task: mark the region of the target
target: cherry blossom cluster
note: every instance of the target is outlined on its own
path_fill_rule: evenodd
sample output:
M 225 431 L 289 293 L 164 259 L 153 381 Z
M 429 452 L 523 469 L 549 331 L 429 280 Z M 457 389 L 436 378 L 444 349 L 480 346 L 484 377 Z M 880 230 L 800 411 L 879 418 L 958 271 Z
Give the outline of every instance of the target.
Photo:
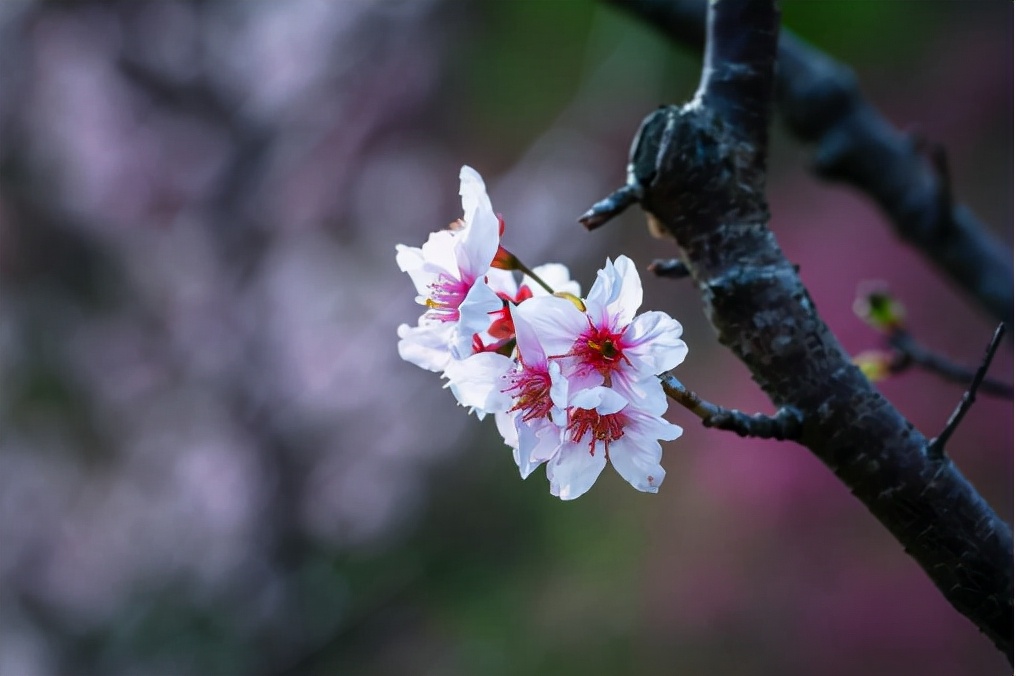
M 642 302 L 642 284 L 633 262 L 623 255 L 605 264 L 585 297 L 563 264 L 548 264 L 529 270 L 500 244 L 505 224 L 493 210 L 480 175 L 468 166 L 460 171 L 463 218 L 431 236 L 421 248 L 397 245 L 397 263 L 416 285 L 418 303 L 426 308 L 415 326 L 404 324 L 398 328 L 400 357 L 422 368 L 441 373 L 458 402 L 482 417 L 491 413 L 524 478 L 544 462 L 552 495 L 571 500 L 588 491 L 608 461 L 623 478 L 640 491 L 656 493 L 665 476 L 660 441 L 677 439 L 683 429 L 662 418 L 668 403 L 657 375 L 681 364 L 687 352 L 679 322 L 659 311 L 636 314 Z M 524 272 L 518 281 L 513 271 Z

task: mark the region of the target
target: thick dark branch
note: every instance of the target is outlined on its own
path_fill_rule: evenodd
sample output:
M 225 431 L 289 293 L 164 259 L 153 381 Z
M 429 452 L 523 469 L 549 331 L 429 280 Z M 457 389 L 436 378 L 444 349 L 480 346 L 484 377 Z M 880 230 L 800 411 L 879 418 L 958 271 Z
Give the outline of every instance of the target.
M 898 235 L 925 254 L 952 281 L 976 299 L 992 316 L 1013 328 L 1013 253 L 963 205 L 954 203 L 940 151 L 929 159 L 923 145 L 894 129 L 861 95 L 852 71 L 786 31 L 780 39 L 776 73 L 776 106 L 791 131 L 803 140 L 817 144 L 815 167 L 824 177 L 849 183 L 872 197 L 889 216 Z M 702 45 L 707 4 L 701 0 L 609 0 L 655 26 L 679 42 L 696 48 Z
M 779 15 L 772 3 L 746 2 L 727 2 L 721 11 L 710 12 L 708 16 L 708 30 L 711 35 L 723 36 L 721 40 L 712 40 L 707 44 L 701 82 L 698 94 L 702 104 L 731 122 L 731 131 L 743 137 L 764 161 L 767 148 L 768 112 L 772 96 L 773 80 L 773 55 L 778 35 Z
M 776 406 L 800 411 L 804 419 L 800 441 L 821 459 L 921 565 L 946 598 L 981 629 L 1012 660 L 1013 636 L 1013 601 L 1012 532 L 947 458 L 929 458 L 926 440 L 863 376 L 821 319 L 793 266 L 786 259 L 767 226 L 768 212 L 757 150 L 743 148 L 752 133 L 735 127 L 766 116 L 765 110 L 727 116 L 697 102 L 688 105 L 657 110 L 646 119 L 634 144 L 628 172 L 643 209 L 676 240 L 720 341 L 740 358 Z M 772 5 L 772 0 L 718 0 L 709 9 L 718 14 L 752 5 Z M 723 41 L 726 33 L 717 30 L 709 38 Z M 712 54 L 728 53 L 717 45 Z M 727 25 L 720 19 L 710 25 Z M 746 35 L 756 32 L 745 26 Z

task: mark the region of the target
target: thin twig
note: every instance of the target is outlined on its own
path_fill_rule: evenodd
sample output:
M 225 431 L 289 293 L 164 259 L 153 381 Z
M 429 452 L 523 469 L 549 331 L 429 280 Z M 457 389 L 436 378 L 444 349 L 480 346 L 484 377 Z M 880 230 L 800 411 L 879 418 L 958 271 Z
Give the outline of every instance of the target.
M 680 279 L 690 277 L 690 272 L 685 264 L 679 258 L 672 258 L 670 259 L 657 259 L 652 261 L 648 268 L 649 271 L 659 277 L 674 279 Z
M 673 374 L 667 373 L 660 376 L 660 380 L 667 395 L 699 417 L 706 427 L 732 431 L 743 437 L 751 437 L 782 440 L 799 438 L 801 433 L 803 417 L 799 411 L 792 407 L 781 407 L 773 417 L 759 413 L 750 415 L 734 409 L 727 409 L 703 400 L 699 395 L 688 389 Z
M 1004 323 L 1000 323 L 996 329 L 987 349 L 981 365 L 977 371 L 969 388 L 960 401 L 947 423 L 943 432 L 929 443 L 927 451 L 929 457 L 936 460 L 943 458 L 945 445 L 975 401 L 977 389 L 982 385 L 984 377 L 1004 334 Z
M 950 381 L 969 384 L 978 372 L 957 364 L 931 351 L 916 341 L 908 331 L 901 329 L 892 333 L 889 337 L 889 344 L 895 352 L 895 357 L 889 370 L 895 374 L 904 371 L 912 365 L 917 365 Z M 1013 385 L 985 377 L 980 381 L 980 391 L 984 394 L 1010 400 L 1014 398 Z

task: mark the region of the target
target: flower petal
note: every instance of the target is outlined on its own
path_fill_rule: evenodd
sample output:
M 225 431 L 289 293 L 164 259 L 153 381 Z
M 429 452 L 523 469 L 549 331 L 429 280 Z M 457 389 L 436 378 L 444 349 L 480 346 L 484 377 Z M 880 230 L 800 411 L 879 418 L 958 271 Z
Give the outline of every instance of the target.
M 643 289 L 637 269 L 631 259 L 622 255 L 612 263 L 608 258 L 604 267 L 597 272 L 597 277 L 586 299 L 590 314 L 596 322 L 613 322 L 620 327 L 628 324 L 634 317 L 643 300 Z
M 463 229 L 461 245 L 455 249 L 459 268 L 470 282 L 481 277 L 487 272 L 496 253 L 500 241 L 499 222 L 493 210 L 482 179 L 478 173 L 467 165 L 460 170 L 460 192 L 466 224 Z
M 494 292 L 499 294 L 503 293 L 506 297 L 515 298 L 518 292 L 518 284 L 513 274 L 509 271 L 495 268 L 492 268 L 486 272 L 485 277 L 486 283 Z
M 460 185 L 459 194 L 461 198 L 462 207 L 467 224 L 471 222 L 470 217 L 478 211 L 494 213 L 487 193 L 484 181 L 478 172 L 467 164 L 460 168 Z
M 536 467 L 555 456 L 557 450 L 561 443 L 560 429 L 556 425 L 544 420 L 534 421 L 532 425 L 522 421 L 522 416 L 517 416 L 516 420 L 519 442 L 518 451 L 516 458 L 522 478 L 526 479 Z
M 665 471 L 660 464 L 662 450 L 659 440 L 673 440 L 679 437 L 683 432 L 682 428 L 667 421 L 659 415 L 648 414 L 631 405 L 625 412 L 627 419 L 624 436 L 611 444 L 609 460 L 619 474 L 635 488 L 645 492 L 656 493 L 665 476 Z
M 612 377 L 612 389 L 628 400 L 632 406 L 650 415 L 659 416 L 667 410 L 669 402 L 659 379 L 654 375 L 639 377 L 639 373 L 620 371 Z
M 491 325 L 491 314 L 503 308 L 503 301 L 480 279 L 470 288 L 458 309 L 459 313 L 459 319 L 451 350 L 454 357 L 461 360 L 472 354 L 472 338 L 474 334 L 485 332 Z
M 547 356 L 564 355 L 570 351 L 575 340 L 588 326 L 586 314 L 581 311 L 569 300 L 552 296 L 541 296 L 526 300 L 513 309 L 514 313 L 532 326 Z
M 682 363 L 688 352 L 688 347 L 680 337 L 683 331 L 681 324 L 664 312 L 651 311 L 642 314 L 635 318 L 623 333 L 622 340 L 623 348 L 627 357 L 644 374 L 660 374 Z
M 398 351 L 401 358 L 429 371 L 440 372 L 446 368 L 452 359 L 450 351 L 450 344 L 455 326 L 448 324 L 422 325 L 413 327 L 403 323 L 397 329 L 400 340 L 398 346 Z
M 610 462 L 618 473 L 636 489 L 645 492 L 656 493 L 666 474 L 660 463 L 662 456 L 662 448 L 657 441 L 636 436 L 629 433 L 610 445 Z
M 519 463 L 518 452 L 519 442 L 518 433 L 514 421 L 514 415 L 506 413 L 495 413 L 495 420 L 496 426 L 506 445 L 515 450 L 515 460 L 517 464 Z
M 509 308 L 514 326 L 517 345 L 522 360 L 529 368 L 536 368 L 545 367 L 547 363 L 547 357 L 543 347 L 538 337 L 536 328 L 531 324 L 526 315 L 520 313 L 518 308 L 522 307 L 509 304 Z
M 588 445 L 564 442 L 555 457 L 547 463 L 547 476 L 550 483 L 550 493 L 564 500 L 575 499 L 588 491 L 601 473 L 606 463 L 606 459 L 602 449 L 596 448 L 595 453 L 590 453 Z
M 579 391 L 572 395 L 569 402 L 569 406 L 582 409 L 595 409 L 598 414 L 605 415 L 616 413 L 630 403 L 625 397 L 614 390 L 603 386 L 597 386 Z
M 443 373 L 448 380 L 447 386 L 462 406 L 469 407 L 482 414 L 491 414 L 507 411 L 511 404 L 511 398 L 503 391 L 503 375 L 515 367 L 513 360 L 503 355 L 493 352 L 480 352 L 462 360 L 451 360 Z

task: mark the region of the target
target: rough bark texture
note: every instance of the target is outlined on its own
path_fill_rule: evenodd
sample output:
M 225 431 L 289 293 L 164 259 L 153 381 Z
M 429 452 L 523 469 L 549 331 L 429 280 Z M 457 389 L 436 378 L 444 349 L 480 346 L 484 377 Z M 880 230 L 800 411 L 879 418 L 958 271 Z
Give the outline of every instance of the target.
M 779 19 L 772 0 L 719 0 L 710 4 L 709 43 L 702 84 L 695 100 L 685 106 L 661 108 L 646 119 L 632 148 L 628 192 L 637 196 L 645 212 L 677 240 L 680 257 L 701 292 L 707 314 L 723 343 L 748 366 L 755 380 L 777 406 L 797 408 L 804 416 L 800 442 L 817 455 L 894 536 L 923 568 L 954 607 L 969 618 L 1013 660 L 1012 529 L 996 515 L 947 457 L 934 461 L 927 453 L 928 442 L 862 375 L 819 316 L 793 266 L 787 261 L 767 226 L 769 215 L 764 193 L 768 112 Z
M 823 177 L 852 185 L 871 197 L 885 211 L 899 236 L 927 256 L 946 277 L 977 301 L 993 317 L 1006 323 L 1011 337 L 1013 325 L 1013 254 L 967 207 L 953 201 L 941 154 L 931 153 L 938 161 L 929 161 L 929 153 L 911 137 L 896 130 L 861 94 L 851 70 L 785 30 L 779 39 L 776 70 L 775 104 L 789 130 L 802 140 L 816 144 L 815 169 Z M 702 0 L 610 0 L 614 4 L 648 21 L 678 42 L 696 48 L 702 47 L 707 4 Z

